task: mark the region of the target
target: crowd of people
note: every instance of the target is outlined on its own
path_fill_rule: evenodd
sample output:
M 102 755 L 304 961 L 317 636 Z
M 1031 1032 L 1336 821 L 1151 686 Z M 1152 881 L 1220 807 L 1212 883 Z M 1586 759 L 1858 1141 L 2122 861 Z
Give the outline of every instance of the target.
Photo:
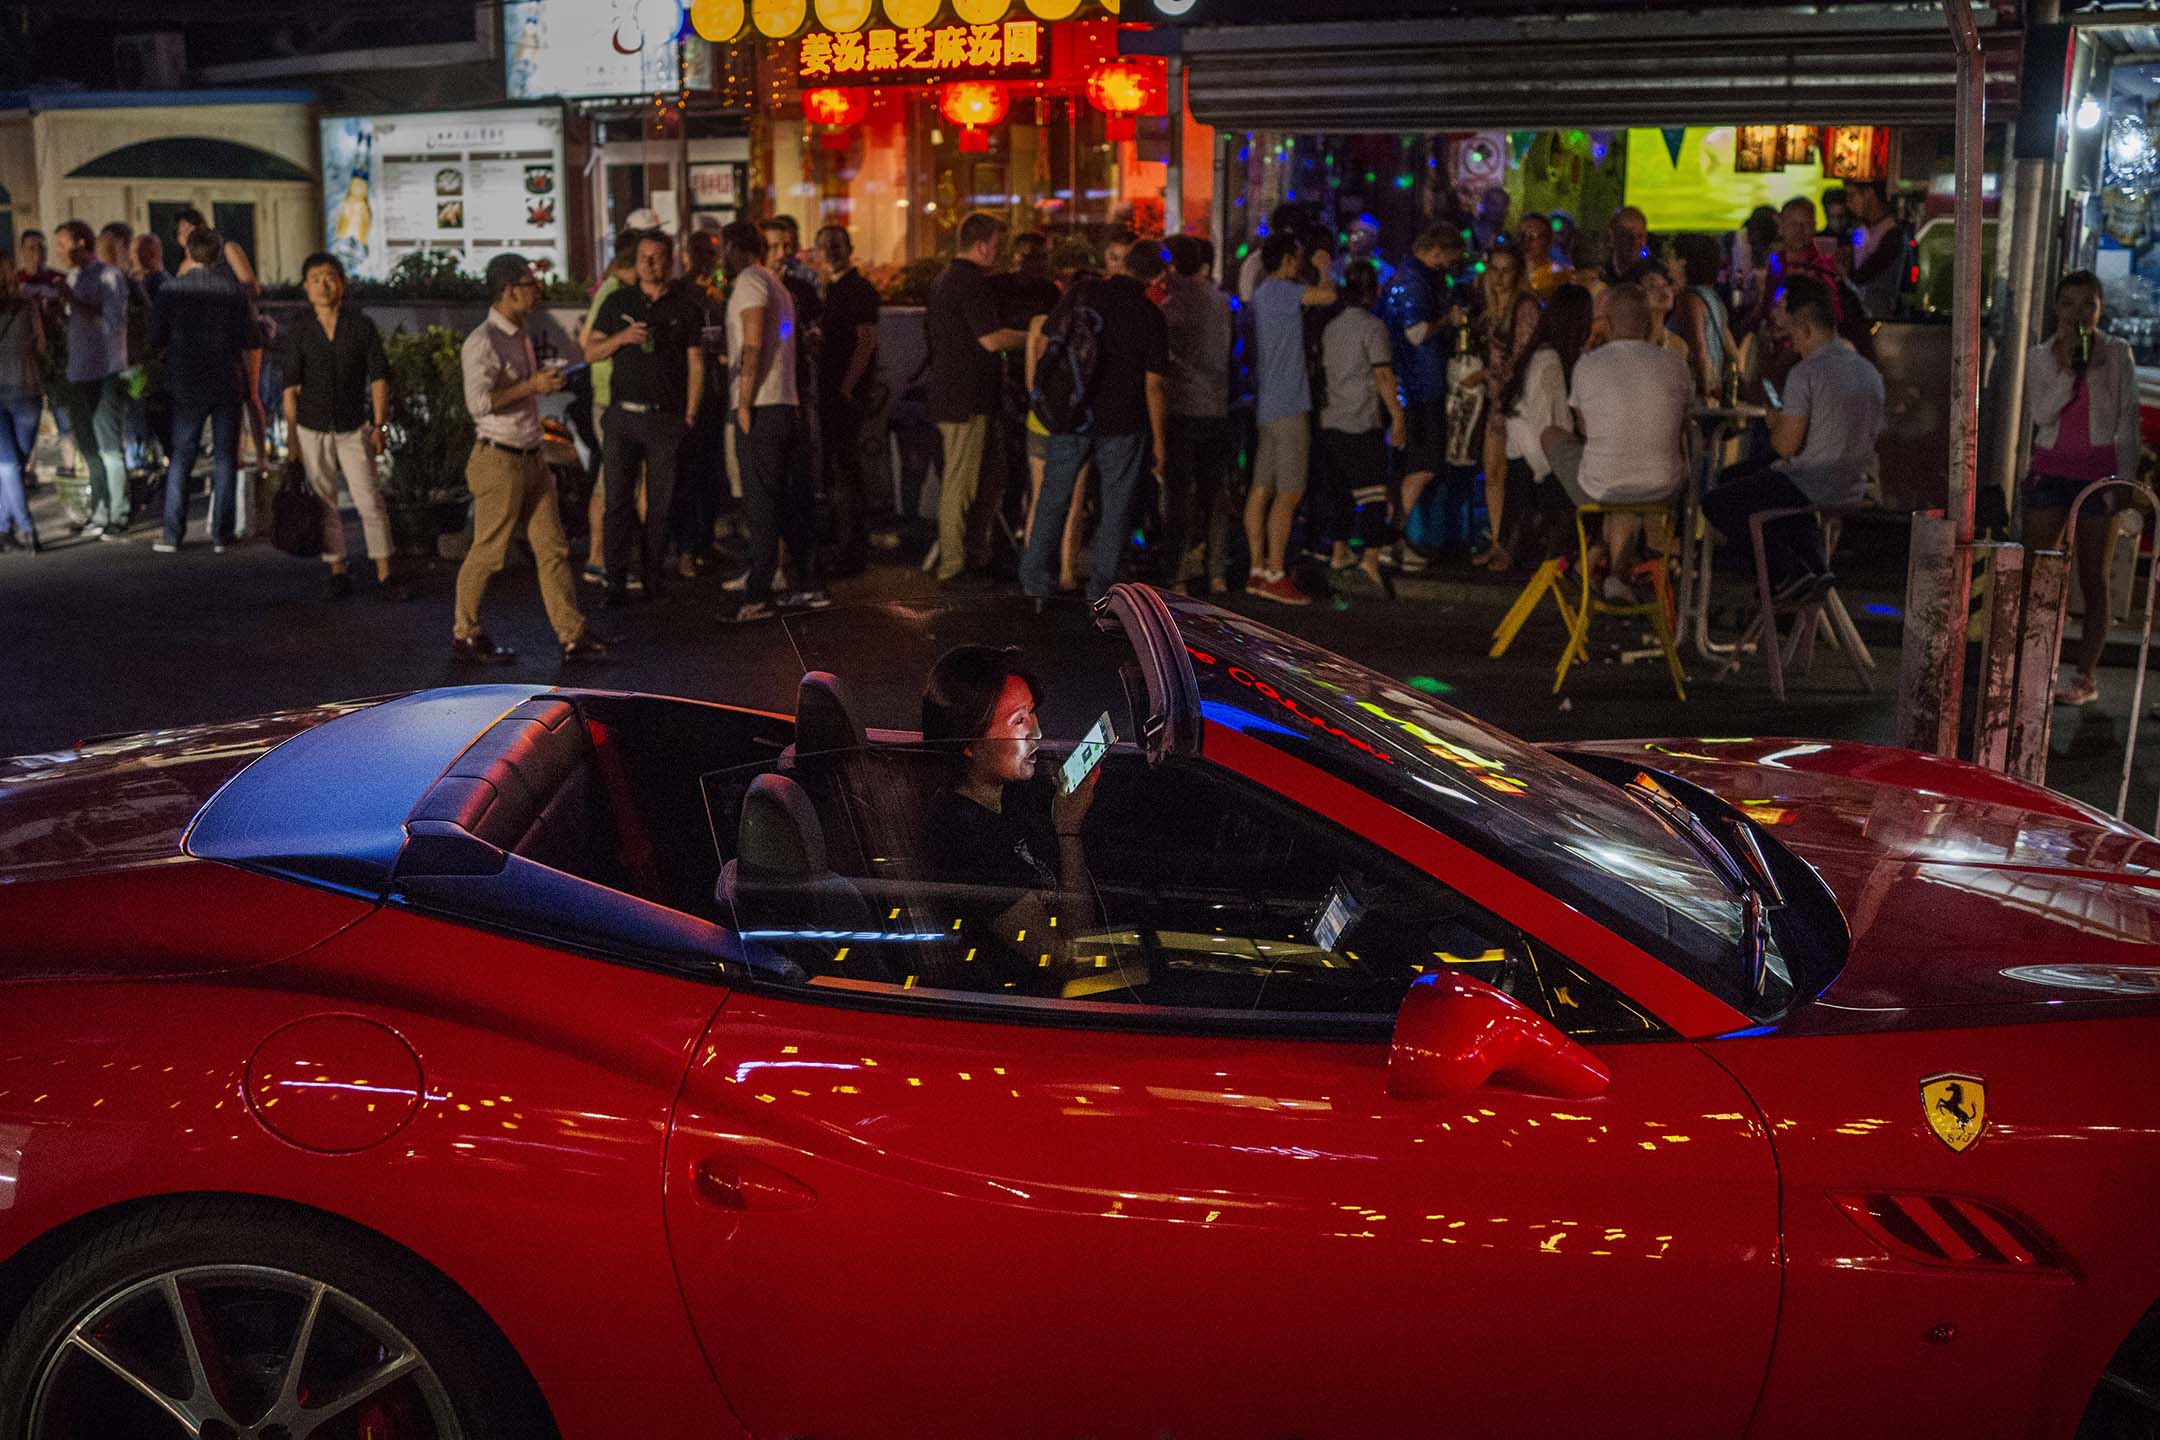
M 1612 601 L 1637 598 L 1651 551 L 1674 543 L 1655 512 L 1687 486 L 1699 422 L 1747 398 L 1767 411 L 1700 499 L 1704 515 L 1730 540 L 1761 510 L 1840 510 L 1866 495 L 1884 408 L 1870 332 L 1897 304 L 1908 242 L 1880 184 L 1760 209 L 1733 235 L 1656 235 L 1642 210 L 1623 205 L 1595 241 L 1546 214 L 1509 219 L 1506 192 L 1427 225 L 1392 259 L 1367 221 L 1336 232 L 1312 206 L 1282 205 L 1223 268 L 1208 240 L 1111 232 L 1084 258 L 983 212 L 963 217 L 924 314 L 925 361 L 911 377 L 880 363 L 880 291 L 856 268 L 848 230 L 827 225 L 807 250 L 787 216 L 692 233 L 681 250 L 652 214 L 620 235 L 568 357 L 533 345 L 540 282 L 525 259 L 502 254 L 487 266 L 490 313 L 462 346 L 474 531 L 457 580 L 453 653 L 480 664 L 510 659 L 480 622 L 486 585 L 521 537 L 538 559 L 541 594 L 566 660 L 600 657 L 610 643 L 584 620 L 568 546 L 579 527 L 591 535 L 584 571 L 609 609 L 651 599 L 724 563 L 715 535 L 732 529 L 746 544 L 724 619 L 742 623 L 829 604 L 825 581 L 864 569 L 890 442 L 900 439 L 903 519 L 928 468 L 939 475 L 933 566 L 946 587 L 1017 584 L 1040 602 L 1064 590 L 1098 597 L 1123 574 L 1302 607 L 1318 574 L 1346 600 L 1390 596 L 1390 574 L 1426 567 L 1413 518 L 1435 485 L 1484 499 L 1473 564 L 1503 574 L 1573 548 L 1572 506 L 1638 507 L 1602 517 L 1589 563 Z M 259 467 L 272 455 L 261 400 L 264 350 L 274 347 L 285 442 L 322 505 L 327 596 L 352 594 L 339 494 L 350 492 L 379 598 L 404 600 L 378 469 L 392 415 L 383 335 L 349 297 L 343 266 L 326 252 L 303 262 L 307 312 L 280 331 L 265 318 L 247 254 L 184 211 L 179 269 L 168 276 L 156 237 L 70 220 L 46 237 L 29 230 L 0 262 L 0 548 L 39 548 L 24 496 L 45 405 L 88 473 L 82 537 L 117 541 L 131 522 L 130 468 L 164 465 L 163 553 L 181 549 L 204 432 L 209 431 L 211 548 L 232 544 L 243 442 Z M 2026 510 L 2059 526 L 2073 489 L 2133 463 L 2136 405 L 2122 346 L 2099 333 L 2098 283 L 2069 276 L 2053 340 L 2034 351 L 2029 421 L 2039 442 Z M 541 398 L 565 391 L 597 472 L 582 526 L 562 511 L 544 455 Z M 1776 598 L 1800 604 L 1831 584 L 1813 516 L 1801 513 L 1765 531 Z M 2090 700 L 2092 653 L 2066 698 Z
M 1679 493 L 1695 418 L 1744 394 L 1773 407 L 1744 458 L 1718 480 L 1720 521 L 1741 526 L 1759 508 L 1847 506 L 1864 492 L 1881 423 L 1882 384 L 1869 361 L 1870 322 L 1895 302 L 1905 245 L 1878 186 L 1854 185 L 1836 199 L 1856 223 L 1850 233 L 1819 231 L 1815 203 L 1801 196 L 1731 236 L 1654 236 L 1641 210 L 1623 206 L 1592 256 L 1579 235 L 1536 213 L 1509 224 L 1501 191 L 1470 222 L 1434 221 L 1393 261 L 1365 222 L 1335 234 L 1309 206 L 1279 206 L 1220 285 L 1206 240 L 1112 234 L 1096 267 L 1051 277 L 1040 236 L 1006 237 L 995 216 L 969 215 L 929 304 L 929 401 L 943 457 L 938 575 L 961 587 L 996 580 L 994 519 L 1011 510 L 1021 589 L 1041 599 L 1062 588 L 1098 595 L 1125 570 L 1292 606 L 1311 604 L 1297 543 L 1346 598 L 1390 595 L 1388 572 L 1424 569 L 1427 557 L 1410 540 L 1411 518 L 1436 480 L 1467 489 L 1482 471 L 1487 525 L 1474 563 L 1497 573 L 1543 558 L 1569 527 L 1552 523 L 1567 505 L 1655 505 Z M 1831 583 L 1801 519 L 1777 523 L 1772 559 L 1780 600 L 1797 603 Z M 1643 516 L 1606 516 L 1593 560 L 1611 599 L 1633 592 L 1645 549 Z M 1029 477 L 1025 507 L 1005 504 L 1006 478 Z M 1095 535 L 1084 581 L 1077 558 L 1091 517 Z M 1230 552 L 1242 529 L 1243 585 Z M 1154 543 L 1130 555 L 1134 532 Z

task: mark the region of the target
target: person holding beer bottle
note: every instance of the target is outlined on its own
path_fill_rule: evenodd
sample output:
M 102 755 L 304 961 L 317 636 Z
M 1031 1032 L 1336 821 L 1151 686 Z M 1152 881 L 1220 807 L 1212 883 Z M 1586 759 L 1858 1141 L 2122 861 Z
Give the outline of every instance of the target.
M 2111 614 L 2109 538 L 2112 514 L 2124 504 L 2125 492 L 2117 486 L 2098 490 L 2076 507 L 2077 496 L 2096 480 L 2138 480 L 2140 447 L 2138 381 L 2131 346 L 2099 328 L 2103 310 L 2102 286 L 2093 272 L 2081 270 L 2065 275 L 2057 286 L 2053 335 L 2029 351 L 2025 422 L 2032 434 L 2031 468 L 2022 485 L 2023 516 L 2022 539 L 2028 549 L 2062 547 L 2075 511 L 2077 576 L 2085 603 L 2075 674 L 2055 691 L 2056 704 L 2084 707 L 2099 698 L 2095 670 L 2107 640 Z

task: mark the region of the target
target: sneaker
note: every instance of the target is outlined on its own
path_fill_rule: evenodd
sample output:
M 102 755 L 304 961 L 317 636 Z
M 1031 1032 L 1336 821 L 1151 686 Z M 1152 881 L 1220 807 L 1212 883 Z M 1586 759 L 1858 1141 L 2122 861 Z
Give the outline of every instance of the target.
M 604 660 L 609 654 L 609 642 L 587 631 L 576 640 L 560 647 L 564 663 Z
M 220 543 L 212 544 L 212 554 L 221 554 L 225 553 L 229 547 L 226 543 Z
M 2056 690 L 2053 699 L 2056 705 L 2080 707 L 2096 703 L 2099 693 L 2096 680 L 2090 675 L 2079 675 Z
M 833 603 L 828 593 L 821 589 L 790 591 L 779 600 L 780 607 L 786 609 L 796 609 L 819 610 L 830 608 Z
M 1602 583 L 1601 593 L 1605 602 L 1616 605 L 1631 605 L 1639 603 L 1633 588 L 1625 578 L 1616 574 L 1607 574 Z
M 178 554 L 181 547 L 179 543 L 160 539 L 152 544 L 153 553 L 164 554 Z
M 764 601 L 744 601 L 730 614 L 722 617 L 724 623 L 747 624 L 775 618 L 779 612 L 772 603 Z
M 101 539 L 106 532 L 105 524 L 92 522 L 76 528 L 75 533 L 85 540 Z
M 1256 585 L 1249 582 L 1247 589 L 1249 594 L 1289 606 L 1309 606 L 1312 602 L 1310 597 L 1303 593 L 1286 574 L 1270 580 L 1262 580 Z
M 1392 593 L 1385 579 L 1367 571 L 1359 564 L 1353 564 L 1331 569 L 1329 573 L 1330 588 L 1349 597 L 1375 599 L 1392 598 Z
M 99 529 L 97 537 L 101 543 L 124 544 L 130 543 L 125 535 L 117 529 L 111 528 Z
M 607 581 L 607 575 L 604 567 L 596 564 L 589 564 L 583 569 L 581 577 L 586 584 L 605 585 Z
M 334 602 L 348 597 L 352 593 L 353 583 L 349 573 L 338 571 L 329 573 L 325 582 L 325 599 Z
M 483 632 L 476 632 L 473 636 L 461 639 L 453 638 L 452 651 L 454 660 L 490 665 L 509 663 L 515 659 L 516 653 L 514 649 L 497 645 Z
M 746 591 L 749 578 L 749 569 L 744 571 L 723 581 L 721 587 L 726 592 L 739 594 Z
M 1405 542 L 1401 542 L 1397 548 L 1396 568 L 1406 574 L 1418 574 L 1427 571 L 1431 564 L 1428 558 Z

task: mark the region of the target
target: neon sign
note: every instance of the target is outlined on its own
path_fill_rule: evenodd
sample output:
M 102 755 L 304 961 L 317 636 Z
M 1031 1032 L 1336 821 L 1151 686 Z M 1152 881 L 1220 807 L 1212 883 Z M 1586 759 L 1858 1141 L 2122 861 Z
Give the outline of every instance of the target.
M 796 78 L 803 82 L 903 83 L 960 78 L 1037 78 L 1047 73 L 1049 57 L 1048 36 L 1042 22 L 1028 18 L 988 24 L 875 29 L 843 34 L 810 32 L 798 44 Z

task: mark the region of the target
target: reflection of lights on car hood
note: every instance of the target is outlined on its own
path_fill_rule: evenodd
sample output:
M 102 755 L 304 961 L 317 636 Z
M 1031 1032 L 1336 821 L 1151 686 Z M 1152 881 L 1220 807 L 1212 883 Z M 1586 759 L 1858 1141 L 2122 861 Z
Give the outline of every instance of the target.
M 2074 989 L 2121 995 L 2160 995 L 2160 967 L 2150 967 L 2069 963 L 2065 964 L 2043 964 L 2013 967 L 1999 972 L 2006 978 L 2037 985 Z

